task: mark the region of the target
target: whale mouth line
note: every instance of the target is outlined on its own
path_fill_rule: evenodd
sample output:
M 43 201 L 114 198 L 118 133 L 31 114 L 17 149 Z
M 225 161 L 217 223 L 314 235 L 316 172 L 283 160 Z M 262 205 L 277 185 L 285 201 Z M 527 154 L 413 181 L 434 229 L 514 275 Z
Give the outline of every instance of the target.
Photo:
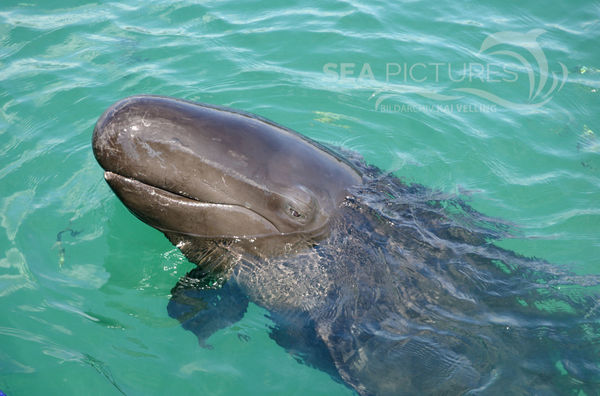
M 117 172 L 105 170 L 104 175 L 105 181 L 109 182 L 110 180 L 117 179 L 121 179 L 138 185 L 157 190 L 164 193 L 183 199 L 197 202 L 203 204 L 222 205 L 226 205 L 212 202 L 203 201 L 197 198 L 186 194 L 182 192 L 177 192 L 140 180 L 134 177 L 128 176 L 123 175 Z
M 243 205 L 238 204 L 206 202 L 184 194 L 180 192 L 176 192 L 141 181 L 133 177 L 125 176 L 113 171 L 109 171 L 105 170 L 104 175 L 105 180 L 110 184 L 111 181 L 119 179 L 129 184 L 134 185 L 140 190 L 148 191 L 148 193 L 153 195 L 158 193 L 167 196 L 173 199 L 191 206 L 204 207 L 209 207 L 215 209 L 237 208 L 241 210 L 247 211 L 252 214 L 261 218 L 273 227 L 277 234 L 285 234 L 270 220 L 256 211 Z M 163 229 L 163 231 L 169 231 L 173 232 L 174 230 Z

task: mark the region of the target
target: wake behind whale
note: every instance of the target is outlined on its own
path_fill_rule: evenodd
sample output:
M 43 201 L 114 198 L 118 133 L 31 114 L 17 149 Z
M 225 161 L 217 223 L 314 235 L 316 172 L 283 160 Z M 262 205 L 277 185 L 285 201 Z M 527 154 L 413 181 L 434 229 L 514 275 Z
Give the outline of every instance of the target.
M 356 154 L 327 149 L 269 121 L 234 110 L 161 97 L 137 96 L 116 103 L 100 118 L 94 132 L 94 152 L 111 187 L 127 207 L 139 218 L 161 231 L 197 266 L 173 288 L 168 310 L 204 344 L 212 333 L 241 319 L 250 301 L 267 309 L 273 320 L 272 338 L 303 362 L 325 371 L 363 395 L 436 394 L 562 394 L 582 391 L 592 395 L 600 382 L 598 309 L 593 296 L 562 294 L 558 286 L 598 284 L 596 279 L 572 276 L 540 260 L 530 259 L 497 247 L 492 241 L 507 236 L 507 227 L 472 210 L 458 199 L 450 199 L 419 185 L 409 185 L 364 163 Z M 545 302 L 569 308 L 552 312 L 544 310 Z

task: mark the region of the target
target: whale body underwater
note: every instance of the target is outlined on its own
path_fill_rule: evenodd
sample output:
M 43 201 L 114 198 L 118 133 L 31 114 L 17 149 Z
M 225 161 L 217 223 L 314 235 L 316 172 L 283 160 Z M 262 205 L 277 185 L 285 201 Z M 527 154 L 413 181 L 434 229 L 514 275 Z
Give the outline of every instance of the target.
M 323 146 L 269 120 L 237 110 L 165 97 L 140 95 L 117 101 L 99 118 L 93 133 L 93 151 L 113 192 L 136 217 L 160 231 L 196 266 L 172 290 L 167 312 L 195 335 L 204 347 L 210 335 L 242 318 L 250 301 L 266 309 L 272 319 L 271 338 L 305 364 L 324 371 L 361 395 L 466 394 L 596 394 L 600 382 L 600 326 L 597 299 L 592 293 L 571 295 L 559 291 L 560 286 L 586 287 L 598 285 L 597 278 L 576 276 L 540 260 L 527 258 L 496 246 L 493 241 L 509 236 L 509 226 L 478 213 L 458 198 L 451 198 L 420 185 L 404 183 L 395 176 L 366 164 L 357 153 Z M 548 302 L 569 308 L 560 310 L 544 309 Z

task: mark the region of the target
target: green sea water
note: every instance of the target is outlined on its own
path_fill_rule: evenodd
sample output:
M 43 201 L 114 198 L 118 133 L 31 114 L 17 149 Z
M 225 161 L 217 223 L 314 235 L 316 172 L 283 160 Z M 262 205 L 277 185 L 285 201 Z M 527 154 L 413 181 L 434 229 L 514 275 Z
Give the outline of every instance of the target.
M 299 363 L 268 336 L 271 324 L 264 309 L 251 305 L 243 320 L 209 338 L 212 349 L 199 348 L 196 338 L 166 312 L 170 289 L 193 266 L 158 232 L 132 217 L 107 186 L 90 148 L 94 122 L 111 103 L 131 94 L 158 94 L 238 108 L 264 116 L 320 142 L 360 152 L 367 161 L 406 180 L 464 199 L 481 213 L 507 221 L 513 235 L 497 244 L 526 256 L 537 257 L 579 275 L 600 275 L 600 1 L 517 2 L 360 2 L 156 1 L 100 2 L 68 1 L 30 3 L 5 0 L 0 4 L 0 389 L 8 395 L 69 394 L 352 395 L 352 391 L 326 374 Z M 539 304 L 550 312 L 563 309 L 552 301 Z M 568 293 L 591 293 L 587 288 L 575 285 Z

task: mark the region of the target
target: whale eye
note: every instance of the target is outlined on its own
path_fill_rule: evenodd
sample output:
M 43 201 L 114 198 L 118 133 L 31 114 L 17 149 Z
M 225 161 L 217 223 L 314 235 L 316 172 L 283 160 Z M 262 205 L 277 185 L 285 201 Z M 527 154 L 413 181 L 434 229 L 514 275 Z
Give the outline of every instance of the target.
M 298 218 L 299 217 L 303 217 L 297 210 L 290 206 L 288 206 L 288 210 L 290 214 L 294 217 Z
M 295 223 L 306 224 L 312 220 L 315 214 L 317 203 L 311 192 L 303 186 L 298 186 L 291 191 L 288 191 L 287 198 L 283 208 L 287 218 Z

